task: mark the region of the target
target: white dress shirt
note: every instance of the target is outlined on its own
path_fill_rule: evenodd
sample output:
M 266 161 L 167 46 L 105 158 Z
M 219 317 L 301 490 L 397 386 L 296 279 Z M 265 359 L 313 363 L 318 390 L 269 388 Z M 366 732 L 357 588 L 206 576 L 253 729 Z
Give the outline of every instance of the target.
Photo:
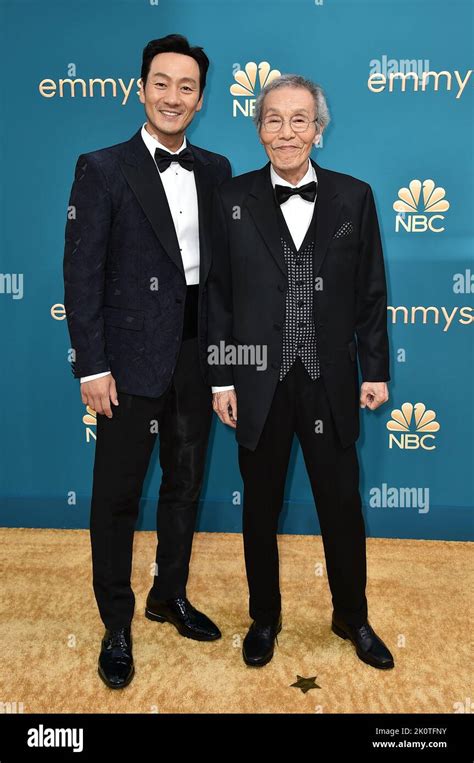
M 315 201 L 307 201 L 298 195 L 294 195 L 280 206 L 281 210 L 286 222 L 296 248 L 299 249 L 307 232 L 313 216 Z M 295 186 L 279 176 L 271 164 L 270 171 L 272 186 L 279 185 L 288 186 L 292 188 L 299 187 L 313 181 L 317 181 L 316 173 L 314 168 L 308 158 L 308 167 L 307 171 L 301 180 Z
M 177 161 L 170 163 L 168 168 L 159 174 L 161 179 L 170 209 L 180 249 L 187 285 L 194 285 L 199 283 L 199 265 L 200 259 L 198 202 L 194 171 L 183 168 Z M 174 155 L 184 149 L 187 144 L 185 135 L 182 144 L 177 151 L 172 152 L 146 130 L 145 124 L 142 125 L 141 136 L 153 159 L 156 148 L 160 148 Z M 81 383 L 108 375 L 110 371 L 87 376 L 80 379 Z
M 200 259 L 198 202 L 194 171 L 183 168 L 176 160 L 163 172 L 159 173 L 166 194 L 179 244 L 187 285 L 195 285 L 199 283 L 199 265 Z M 144 142 L 153 158 L 156 148 L 161 148 L 172 154 L 176 154 L 184 149 L 187 144 L 185 135 L 182 144 L 177 151 L 171 152 L 154 137 L 150 135 L 143 124 L 141 134 Z
M 298 195 L 294 195 L 284 202 L 280 207 L 295 245 L 298 250 L 304 239 L 312 219 L 314 210 L 315 200 L 313 202 L 307 201 Z M 271 182 L 273 187 L 277 184 L 292 187 L 299 187 L 317 179 L 315 169 L 308 158 L 308 168 L 304 176 L 295 186 L 284 179 L 279 175 L 272 165 L 270 167 Z M 215 392 L 234 389 L 233 385 L 224 387 L 212 387 L 212 392 Z

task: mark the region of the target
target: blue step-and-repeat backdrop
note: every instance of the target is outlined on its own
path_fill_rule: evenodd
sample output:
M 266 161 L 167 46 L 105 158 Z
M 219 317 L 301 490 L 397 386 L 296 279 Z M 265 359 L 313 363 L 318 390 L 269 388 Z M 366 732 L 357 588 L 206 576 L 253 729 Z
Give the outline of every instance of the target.
M 382 232 L 389 290 L 388 324 L 391 343 L 390 401 L 375 412 L 361 411 L 361 492 L 369 536 L 461 540 L 473 539 L 473 264 L 472 37 L 473 6 L 470 0 L 271 0 L 129 0 L 111 1 L 1 0 L 2 112 L 1 160 L 3 183 L 0 242 L 1 386 L 1 526 L 79 528 L 88 526 L 96 418 L 84 408 L 69 366 L 69 340 L 63 305 L 62 261 L 67 204 L 77 155 L 129 139 L 145 119 L 137 94 L 142 49 L 149 40 L 177 31 L 204 48 L 211 60 L 205 104 L 187 133 L 194 144 L 228 155 L 235 175 L 267 163 L 251 119 L 256 94 L 272 71 L 303 74 L 324 86 L 333 119 L 313 157 L 324 167 L 356 176 L 372 184 Z M 241 531 L 242 488 L 233 431 L 214 421 L 198 530 Z M 280 528 L 286 533 L 319 533 L 318 521 L 299 446 L 295 440 Z M 160 473 L 156 451 L 147 477 L 138 529 L 153 529 Z

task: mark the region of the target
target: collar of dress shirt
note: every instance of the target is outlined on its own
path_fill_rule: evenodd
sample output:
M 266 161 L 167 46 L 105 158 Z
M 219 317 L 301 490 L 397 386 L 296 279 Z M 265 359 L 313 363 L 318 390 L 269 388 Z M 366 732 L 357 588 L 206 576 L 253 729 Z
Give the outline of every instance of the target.
M 155 153 L 156 148 L 160 148 L 172 154 L 176 154 L 180 151 L 184 149 L 187 145 L 186 136 L 184 136 L 182 145 L 180 147 L 177 151 L 171 152 L 167 147 L 162 144 L 153 136 L 147 131 L 144 123 L 142 127 L 141 134 L 143 140 L 153 158 Z
M 287 181 L 278 174 L 272 165 L 270 165 L 270 172 L 272 185 L 273 187 L 277 184 L 282 185 L 293 187 L 298 187 L 312 181 L 316 181 L 316 173 L 314 168 L 310 160 L 308 158 L 308 168 L 305 174 L 302 179 L 298 182 L 296 186 L 291 183 Z

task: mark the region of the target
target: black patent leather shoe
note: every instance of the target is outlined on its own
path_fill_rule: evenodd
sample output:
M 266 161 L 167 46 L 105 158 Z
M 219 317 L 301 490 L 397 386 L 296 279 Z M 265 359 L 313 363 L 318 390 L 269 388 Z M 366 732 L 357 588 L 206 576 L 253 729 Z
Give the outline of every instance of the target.
M 145 611 L 145 615 L 148 619 L 159 622 L 168 622 L 174 625 L 180 634 L 188 638 L 200 641 L 212 641 L 221 638 L 221 633 L 218 627 L 204 614 L 195 609 L 191 604 L 187 598 L 181 597 L 164 600 L 155 599 L 150 591 L 147 598 Z
M 132 652 L 132 644 L 131 629 L 130 626 L 115 630 L 106 629 L 102 642 L 98 665 L 98 672 L 101 678 L 108 687 L 114 689 L 122 688 L 128 685 L 132 679 L 134 674 L 134 666 Z
M 332 631 L 337 635 L 344 639 L 349 638 L 355 646 L 358 657 L 366 663 L 376 668 L 383 669 L 389 669 L 394 667 L 394 662 L 392 654 L 384 643 L 374 632 L 368 621 L 358 627 L 345 623 L 333 614 L 332 621 Z
M 248 666 L 257 667 L 261 667 L 268 663 L 272 659 L 274 651 L 274 642 L 278 642 L 277 636 L 282 627 L 281 613 L 274 624 L 260 624 L 255 620 L 251 625 L 243 643 L 243 657 L 244 661 Z

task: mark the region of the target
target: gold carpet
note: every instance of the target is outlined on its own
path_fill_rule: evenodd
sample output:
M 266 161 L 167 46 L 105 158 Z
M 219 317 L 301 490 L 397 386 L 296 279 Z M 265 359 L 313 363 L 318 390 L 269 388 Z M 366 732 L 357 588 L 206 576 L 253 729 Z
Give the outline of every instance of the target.
M 242 538 L 239 534 L 198 533 L 195 537 L 190 578 L 187 593 L 192 603 L 211 617 L 221 629 L 223 638 L 210 644 L 182 638 L 172 625 L 151 622 L 144 617 L 144 603 L 149 589 L 155 553 L 156 533 L 139 531 L 135 536 L 133 581 L 136 603 L 133 625 L 135 677 L 125 690 L 109 690 L 97 676 L 97 660 L 104 629 L 99 617 L 92 589 L 89 532 L 82 530 L 0 529 L 0 565 L 2 589 L 0 644 L 2 659 L 0 702 L 14 703 L 26 713 L 80 712 L 155 713 L 437 713 L 472 712 L 473 676 L 471 647 L 473 574 L 472 543 L 379 539 L 367 540 L 369 621 L 394 654 L 395 670 L 379 671 L 358 660 L 352 645 L 330 631 L 331 603 L 320 536 L 279 536 L 283 626 L 272 662 L 260 669 L 246 667 L 241 658 L 241 645 L 249 624 Z M 291 686 L 299 676 L 314 677 L 318 687 L 305 693 Z

